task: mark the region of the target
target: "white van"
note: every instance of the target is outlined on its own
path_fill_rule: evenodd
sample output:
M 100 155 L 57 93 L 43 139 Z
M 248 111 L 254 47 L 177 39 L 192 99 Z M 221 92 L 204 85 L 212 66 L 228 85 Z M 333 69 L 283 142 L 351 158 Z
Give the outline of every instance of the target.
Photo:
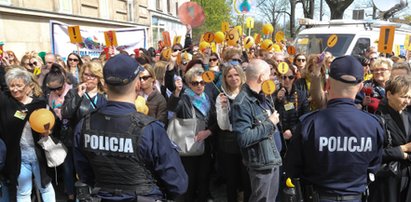
M 297 52 L 301 52 L 306 54 L 319 53 L 325 50 L 331 52 L 334 56 L 351 55 L 362 55 L 367 48 L 371 46 L 378 47 L 379 34 L 381 26 L 395 26 L 396 28 L 394 38 L 393 50 L 391 51 L 396 55 L 400 55 L 405 56 L 406 52 L 404 45 L 406 35 L 411 33 L 411 26 L 403 24 L 384 21 L 344 20 L 333 20 L 326 22 L 320 22 L 309 19 L 300 19 L 299 21 L 300 25 L 304 25 L 310 27 L 301 31 L 297 36 L 294 42 Z M 327 48 L 327 38 L 333 34 L 337 34 L 338 38 L 336 45 L 331 48 Z

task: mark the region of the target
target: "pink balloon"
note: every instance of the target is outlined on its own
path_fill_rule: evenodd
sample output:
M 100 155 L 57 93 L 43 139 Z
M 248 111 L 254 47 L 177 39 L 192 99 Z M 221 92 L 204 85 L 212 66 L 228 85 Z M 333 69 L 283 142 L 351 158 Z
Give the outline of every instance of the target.
M 204 24 L 205 20 L 205 15 L 203 10 L 202 7 L 195 2 L 184 2 L 178 9 L 178 15 L 180 19 L 180 21 L 184 24 L 189 25 L 193 28 L 199 27 Z

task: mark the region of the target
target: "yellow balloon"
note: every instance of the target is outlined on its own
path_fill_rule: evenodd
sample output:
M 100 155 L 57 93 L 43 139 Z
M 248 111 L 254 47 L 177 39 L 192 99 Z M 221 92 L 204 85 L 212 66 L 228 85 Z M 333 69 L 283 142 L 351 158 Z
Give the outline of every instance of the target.
M 214 41 L 217 43 L 221 43 L 223 42 L 225 38 L 225 34 L 221 31 L 217 31 L 214 35 Z
M 201 42 L 200 42 L 199 46 L 199 50 L 202 51 L 203 51 L 208 48 L 210 48 L 210 44 L 208 42 L 204 41 L 203 41 Z
M 266 39 L 262 42 L 261 47 L 263 49 L 269 51 L 272 49 L 273 45 L 273 44 L 272 40 L 268 39 Z
M 262 28 L 262 32 L 266 35 L 273 33 L 274 29 L 272 25 L 270 24 L 264 24 Z
M 254 41 L 253 37 L 249 36 L 245 38 L 243 42 L 244 42 L 244 48 L 248 49 L 252 47 L 254 45 Z
M 274 52 L 278 53 L 282 52 L 281 49 L 281 47 L 277 44 L 273 44 L 272 48 L 274 49 Z

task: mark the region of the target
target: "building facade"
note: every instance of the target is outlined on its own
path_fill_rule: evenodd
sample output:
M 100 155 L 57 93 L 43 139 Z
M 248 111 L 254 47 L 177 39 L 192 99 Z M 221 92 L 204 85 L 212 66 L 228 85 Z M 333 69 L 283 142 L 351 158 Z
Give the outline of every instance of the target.
M 27 51 L 44 51 L 48 52 L 52 51 L 51 44 L 50 20 L 59 21 L 71 25 L 79 25 L 83 27 L 98 29 L 112 29 L 138 27 L 142 27 L 147 29 L 146 47 L 157 47 L 157 41 L 161 39 L 161 31 L 169 31 L 171 36 L 180 35 L 184 38 L 185 32 L 185 26 L 181 24 L 178 18 L 178 7 L 189 0 L 0 0 L 0 41 L 4 42 L 4 50 L 13 50 L 19 58 Z

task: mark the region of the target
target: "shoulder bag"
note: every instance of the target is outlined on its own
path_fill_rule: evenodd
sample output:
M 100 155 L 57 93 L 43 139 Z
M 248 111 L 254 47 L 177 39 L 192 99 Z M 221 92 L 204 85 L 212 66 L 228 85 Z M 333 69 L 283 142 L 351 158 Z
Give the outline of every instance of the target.
M 169 137 L 179 148 L 179 152 L 180 156 L 198 156 L 204 153 L 205 146 L 203 141 L 196 142 L 194 139 L 198 131 L 205 130 L 205 121 L 203 120 L 197 119 L 194 107 L 192 105 L 192 113 L 193 117 L 187 119 L 177 118 L 175 113 L 173 118 L 170 122 L 167 129 L 167 133 Z

